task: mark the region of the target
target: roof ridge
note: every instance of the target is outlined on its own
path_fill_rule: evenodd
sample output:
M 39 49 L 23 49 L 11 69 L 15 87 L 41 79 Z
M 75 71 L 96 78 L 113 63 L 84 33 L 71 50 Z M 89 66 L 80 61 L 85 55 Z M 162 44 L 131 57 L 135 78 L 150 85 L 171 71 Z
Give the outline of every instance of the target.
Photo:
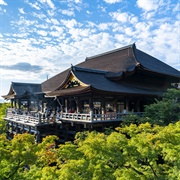
M 123 47 L 112 50 L 102 53 L 92 56 L 88 57 L 86 57 L 85 61 L 98 57 L 113 53 L 115 52 L 129 48 L 133 48 L 135 45 L 135 43 L 128 45 Z
M 30 83 L 18 82 L 10 82 L 13 84 L 24 84 L 28 85 L 26 84 L 37 85 L 41 85 L 41 83 Z

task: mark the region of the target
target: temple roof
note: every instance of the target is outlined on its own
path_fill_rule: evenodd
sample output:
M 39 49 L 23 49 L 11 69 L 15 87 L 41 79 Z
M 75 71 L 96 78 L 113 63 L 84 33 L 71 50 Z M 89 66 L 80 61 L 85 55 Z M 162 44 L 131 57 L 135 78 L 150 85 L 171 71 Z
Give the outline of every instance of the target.
M 135 44 L 133 44 L 128 46 L 104 53 L 94 56 L 86 58 L 84 62 L 78 64 L 60 73 L 48 80 L 42 83 L 42 88 L 43 92 L 53 94 L 49 92 L 53 92 L 54 94 L 62 92 L 61 86 L 67 78 L 71 71 L 79 80 L 88 85 L 91 89 L 102 90 L 109 92 L 118 92 L 116 93 L 122 92 L 144 94 L 159 94 L 157 89 L 145 89 L 140 87 L 136 87 L 133 85 L 121 82 L 122 83 L 116 83 L 112 80 L 121 78 L 127 74 L 131 74 L 139 69 L 145 71 L 152 73 L 158 74 L 172 78 L 177 82 L 180 81 L 180 71 L 177 70 L 157 59 L 141 51 L 136 48 Z M 69 92 L 73 90 L 67 89 L 63 91 Z
M 85 86 L 81 86 L 64 89 L 63 87 L 65 87 L 63 85 L 58 87 L 56 90 L 49 93 L 46 95 L 53 96 L 57 96 L 81 94 L 91 92 L 101 93 L 106 93 L 106 94 L 110 93 L 117 94 L 122 94 L 151 95 L 159 96 L 166 92 L 161 89 L 152 89 L 141 87 L 135 86 L 124 82 L 118 83 L 112 81 L 107 78 L 106 77 L 107 71 L 101 71 L 74 66 L 73 66 L 71 71 L 74 76 L 80 81 L 87 85 Z
M 41 86 L 41 84 L 28 83 L 12 82 L 10 88 L 9 93 L 7 95 L 1 96 L 6 99 L 10 99 L 16 97 L 21 97 L 25 96 L 29 94 L 42 93 Z

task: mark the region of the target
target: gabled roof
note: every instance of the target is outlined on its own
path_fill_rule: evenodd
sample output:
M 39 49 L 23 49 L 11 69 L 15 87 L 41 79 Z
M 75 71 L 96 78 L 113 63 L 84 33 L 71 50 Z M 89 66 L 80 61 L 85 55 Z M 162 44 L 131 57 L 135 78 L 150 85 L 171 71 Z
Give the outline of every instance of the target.
M 42 88 L 42 90 L 44 93 L 48 93 L 58 88 L 63 81 L 65 80 L 68 75 L 70 71 L 70 68 L 60 73 L 45 81 L 41 84 Z
M 89 84 L 93 87 L 98 89 L 98 86 L 102 88 L 103 87 L 105 91 L 116 91 L 117 88 L 119 88 L 123 91 L 129 91 L 130 94 L 130 89 L 121 84 L 121 87 L 112 81 L 110 79 L 119 79 L 128 74 L 132 75 L 137 69 L 169 77 L 175 79 L 176 82 L 180 80 L 180 71 L 177 70 L 155 58 L 141 51 L 136 48 L 135 44 L 131 44 L 131 45 L 111 51 L 94 56 L 86 58 L 84 62 L 78 64 L 73 68 L 77 71 L 72 71 L 83 83 Z M 60 73 L 48 80 L 42 83 L 42 88 L 43 92 L 49 92 L 53 91 L 61 86 L 69 73 L 70 73 L 72 68 L 70 68 L 63 72 Z M 133 93 L 136 91 L 135 88 Z M 141 91 L 138 89 L 139 92 L 143 92 Z M 133 85 L 132 89 L 135 87 Z
M 123 83 L 117 83 L 112 81 L 107 78 L 106 77 L 107 71 L 98 70 L 83 68 L 78 66 L 74 66 L 71 68 L 71 72 L 76 78 L 77 79 L 85 84 L 86 84 L 86 86 L 82 86 L 74 87 L 66 89 L 57 89 L 47 94 L 49 96 L 59 96 L 70 95 L 81 94 L 90 92 L 94 92 L 102 94 L 102 93 L 106 93 L 121 94 L 127 94 L 146 95 L 153 95 L 157 96 L 161 95 L 165 92 L 164 91 L 160 89 L 150 89 L 142 87 L 137 87 L 133 85 L 122 82 Z
M 9 93 L 6 95 L 1 97 L 8 99 L 10 99 L 16 97 L 22 97 L 26 95 L 31 95 L 36 93 L 40 93 L 42 92 L 41 88 L 41 84 L 28 83 L 12 82 L 10 88 Z
M 164 63 L 156 58 L 153 57 L 147 54 L 142 51 L 135 48 L 134 49 L 134 54 L 136 58 L 136 59 L 143 68 L 143 69 L 158 73 L 174 77 L 180 78 L 180 71 L 177 70 L 170 66 L 165 63 Z

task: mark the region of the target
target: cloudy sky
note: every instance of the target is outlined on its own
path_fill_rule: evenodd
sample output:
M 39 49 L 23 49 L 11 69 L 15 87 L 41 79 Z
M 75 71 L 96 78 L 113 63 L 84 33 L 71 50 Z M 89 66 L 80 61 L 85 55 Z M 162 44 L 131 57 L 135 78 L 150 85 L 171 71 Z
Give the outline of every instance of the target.
M 85 60 L 85 58 L 104 52 L 125 46 L 135 42 L 137 48 L 142 50 L 179 70 L 180 70 L 180 4 L 178 0 L 0 0 L 0 96 L 7 94 L 12 81 L 17 82 L 32 82 L 40 83 L 69 67 Z

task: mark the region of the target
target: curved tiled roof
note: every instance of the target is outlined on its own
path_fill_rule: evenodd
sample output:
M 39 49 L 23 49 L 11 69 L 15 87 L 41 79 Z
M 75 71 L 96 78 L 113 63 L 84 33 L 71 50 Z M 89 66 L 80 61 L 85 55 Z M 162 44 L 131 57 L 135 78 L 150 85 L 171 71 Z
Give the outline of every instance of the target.
M 41 88 L 41 84 L 28 83 L 12 82 L 10 88 L 9 93 L 6 95 L 1 97 L 8 98 L 13 98 L 14 96 L 19 97 L 20 97 L 27 94 L 31 94 L 40 93 L 42 92 Z
M 178 77 L 180 78 L 180 71 L 177 70 L 168 65 L 157 59 L 147 54 L 142 51 L 135 48 L 134 51 L 135 56 L 138 62 L 142 65 L 144 69 L 150 70 L 150 71 L 162 74 L 171 76 Z
M 171 78 L 175 79 L 176 82 L 180 80 L 180 71 L 177 70 L 171 67 L 157 59 L 135 48 L 137 47 L 133 44 L 128 46 L 118 49 L 101 54 L 91 57 L 86 58 L 86 60 L 73 67 L 77 70 L 74 73 L 80 81 L 90 85 L 94 88 L 101 90 L 113 92 L 127 92 L 131 93 L 135 92 L 140 93 L 151 93 L 150 89 L 145 91 L 141 88 L 135 88 L 135 86 L 130 84 L 129 85 L 121 83 L 121 84 L 111 81 L 111 79 L 115 78 L 118 80 L 125 75 L 129 73 L 131 76 L 136 70 L 140 69 L 144 71 L 160 74 L 163 76 L 167 76 Z M 42 83 L 42 88 L 43 92 L 49 92 L 53 91 L 63 83 L 69 73 L 70 73 L 71 69 L 68 69 L 63 72 L 58 74 L 50 79 Z

